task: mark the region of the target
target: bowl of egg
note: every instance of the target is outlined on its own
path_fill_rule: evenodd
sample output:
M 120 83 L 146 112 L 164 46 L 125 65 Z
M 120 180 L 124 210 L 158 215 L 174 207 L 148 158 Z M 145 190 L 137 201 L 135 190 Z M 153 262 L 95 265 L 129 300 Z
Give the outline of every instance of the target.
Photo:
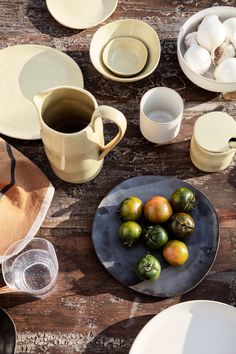
M 204 9 L 198 12 L 189 18 L 180 29 L 177 42 L 177 53 L 180 66 L 187 77 L 196 85 L 204 89 L 215 92 L 229 92 L 236 91 L 236 7 L 221 6 Z

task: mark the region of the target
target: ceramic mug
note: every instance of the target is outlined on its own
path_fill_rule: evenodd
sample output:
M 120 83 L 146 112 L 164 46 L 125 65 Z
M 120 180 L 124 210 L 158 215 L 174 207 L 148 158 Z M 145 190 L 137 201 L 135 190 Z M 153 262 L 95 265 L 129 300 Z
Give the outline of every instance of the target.
M 140 107 L 140 128 L 141 132 L 146 139 L 154 143 L 158 143 L 162 144 L 167 142 L 175 138 L 178 134 L 180 129 L 182 118 L 184 106 L 183 101 L 181 97 L 175 90 L 165 87 L 155 87 L 145 93 L 141 100 Z
M 47 157 L 54 172 L 58 177 L 65 181 L 73 183 L 84 183 L 96 177 L 102 168 L 104 158 L 118 143 L 122 138 L 126 130 L 127 122 L 123 114 L 118 110 L 108 106 L 98 106 L 97 101 L 91 93 L 83 89 L 75 87 L 60 86 L 43 92 L 34 96 L 33 101 L 38 110 L 41 129 L 41 136 Z M 103 119 L 107 119 L 116 124 L 118 128 L 118 132 L 114 138 L 104 146 Z

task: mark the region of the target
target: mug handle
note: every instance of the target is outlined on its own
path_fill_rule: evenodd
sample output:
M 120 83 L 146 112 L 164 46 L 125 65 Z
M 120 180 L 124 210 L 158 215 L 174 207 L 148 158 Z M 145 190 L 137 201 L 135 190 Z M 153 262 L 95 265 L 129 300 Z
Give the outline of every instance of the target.
M 117 145 L 124 135 L 127 127 L 127 122 L 125 116 L 118 110 L 112 107 L 104 105 L 102 105 L 97 107 L 92 116 L 91 120 L 91 124 L 94 129 L 94 127 L 96 119 L 100 118 L 109 120 L 116 124 L 119 130 L 116 136 L 108 143 L 103 147 L 101 148 L 99 156 L 99 160 L 103 159 L 113 148 Z

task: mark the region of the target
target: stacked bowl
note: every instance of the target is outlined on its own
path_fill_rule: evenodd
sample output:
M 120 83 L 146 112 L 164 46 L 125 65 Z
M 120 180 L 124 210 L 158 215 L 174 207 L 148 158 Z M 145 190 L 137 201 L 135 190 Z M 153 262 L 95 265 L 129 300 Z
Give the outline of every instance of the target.
M 108 23 L 97 30 L 92 39 L 90 47 L 90 58 L 93 65 L 103 76 L 114 81 L 125 82 L 132 82 L 140 80 L 151 74 L 156 68 L 160 59 L 161 50 L 159 37 L 153 28 L 143 21 L 132 19 L 125 19 Z

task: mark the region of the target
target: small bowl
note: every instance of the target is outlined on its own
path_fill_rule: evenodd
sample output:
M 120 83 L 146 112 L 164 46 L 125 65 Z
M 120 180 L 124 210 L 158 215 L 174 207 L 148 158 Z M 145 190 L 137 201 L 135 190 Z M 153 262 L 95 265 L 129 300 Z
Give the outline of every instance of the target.
M 215 92 L 231 92 L 236 90 L 236 81 L 228 82 L 224 82 L 213 80 L 198 74 L 193 71 L 188 65 L 184 59 L 184 54 L 186 50 L 184 44 L 184 39 L 187 34 L 195 31 L 205 16 L 212 15 L 218 15 L 220 20 L 223 21 L 228 18 L 236 17 L 236 7 L 222 6 L 218 6 L 205 9 L 198 12 L 189 18 L 184 24 L 181 28 L 178 36 L 177 45 L 177 52 L 179 63 L 182 69 L 185 74 L 189 79 L 191 81 L 198 86 L 204 89 Z
M 137 74 L 142 71 L 146 64 L 148 57 L 148 51 L 146 46 L 139 40 L 135 38 L 131 37 L 119 37 L 111 40 L 105 47 L 103 51 L 103 61 L 107 68 L 115 74 L 119 76 L 132 76 Z
M 113 21 L 101 27 L 95 32 L 90 45 L 90 59 L 95 68 L 105 77 L 112 80 L 122 82 L 132 82 L 140 80 L 151 74 L 156 68 L 159 62 L 161 52 L 160 41 L 156 31 L 149 25 L 143 21 L 132 19 L 125 19 L 123 20 Z M 121 37 L 131 37 L 140 40 L 146 47 L 148 51 L 148 58 L 143 70 L 134 76 L 130 77 L 122 77 L 118 76 L 108 69 L 104 63 L 102 57 L 103 52 L 107 44 L 112 40 Z

